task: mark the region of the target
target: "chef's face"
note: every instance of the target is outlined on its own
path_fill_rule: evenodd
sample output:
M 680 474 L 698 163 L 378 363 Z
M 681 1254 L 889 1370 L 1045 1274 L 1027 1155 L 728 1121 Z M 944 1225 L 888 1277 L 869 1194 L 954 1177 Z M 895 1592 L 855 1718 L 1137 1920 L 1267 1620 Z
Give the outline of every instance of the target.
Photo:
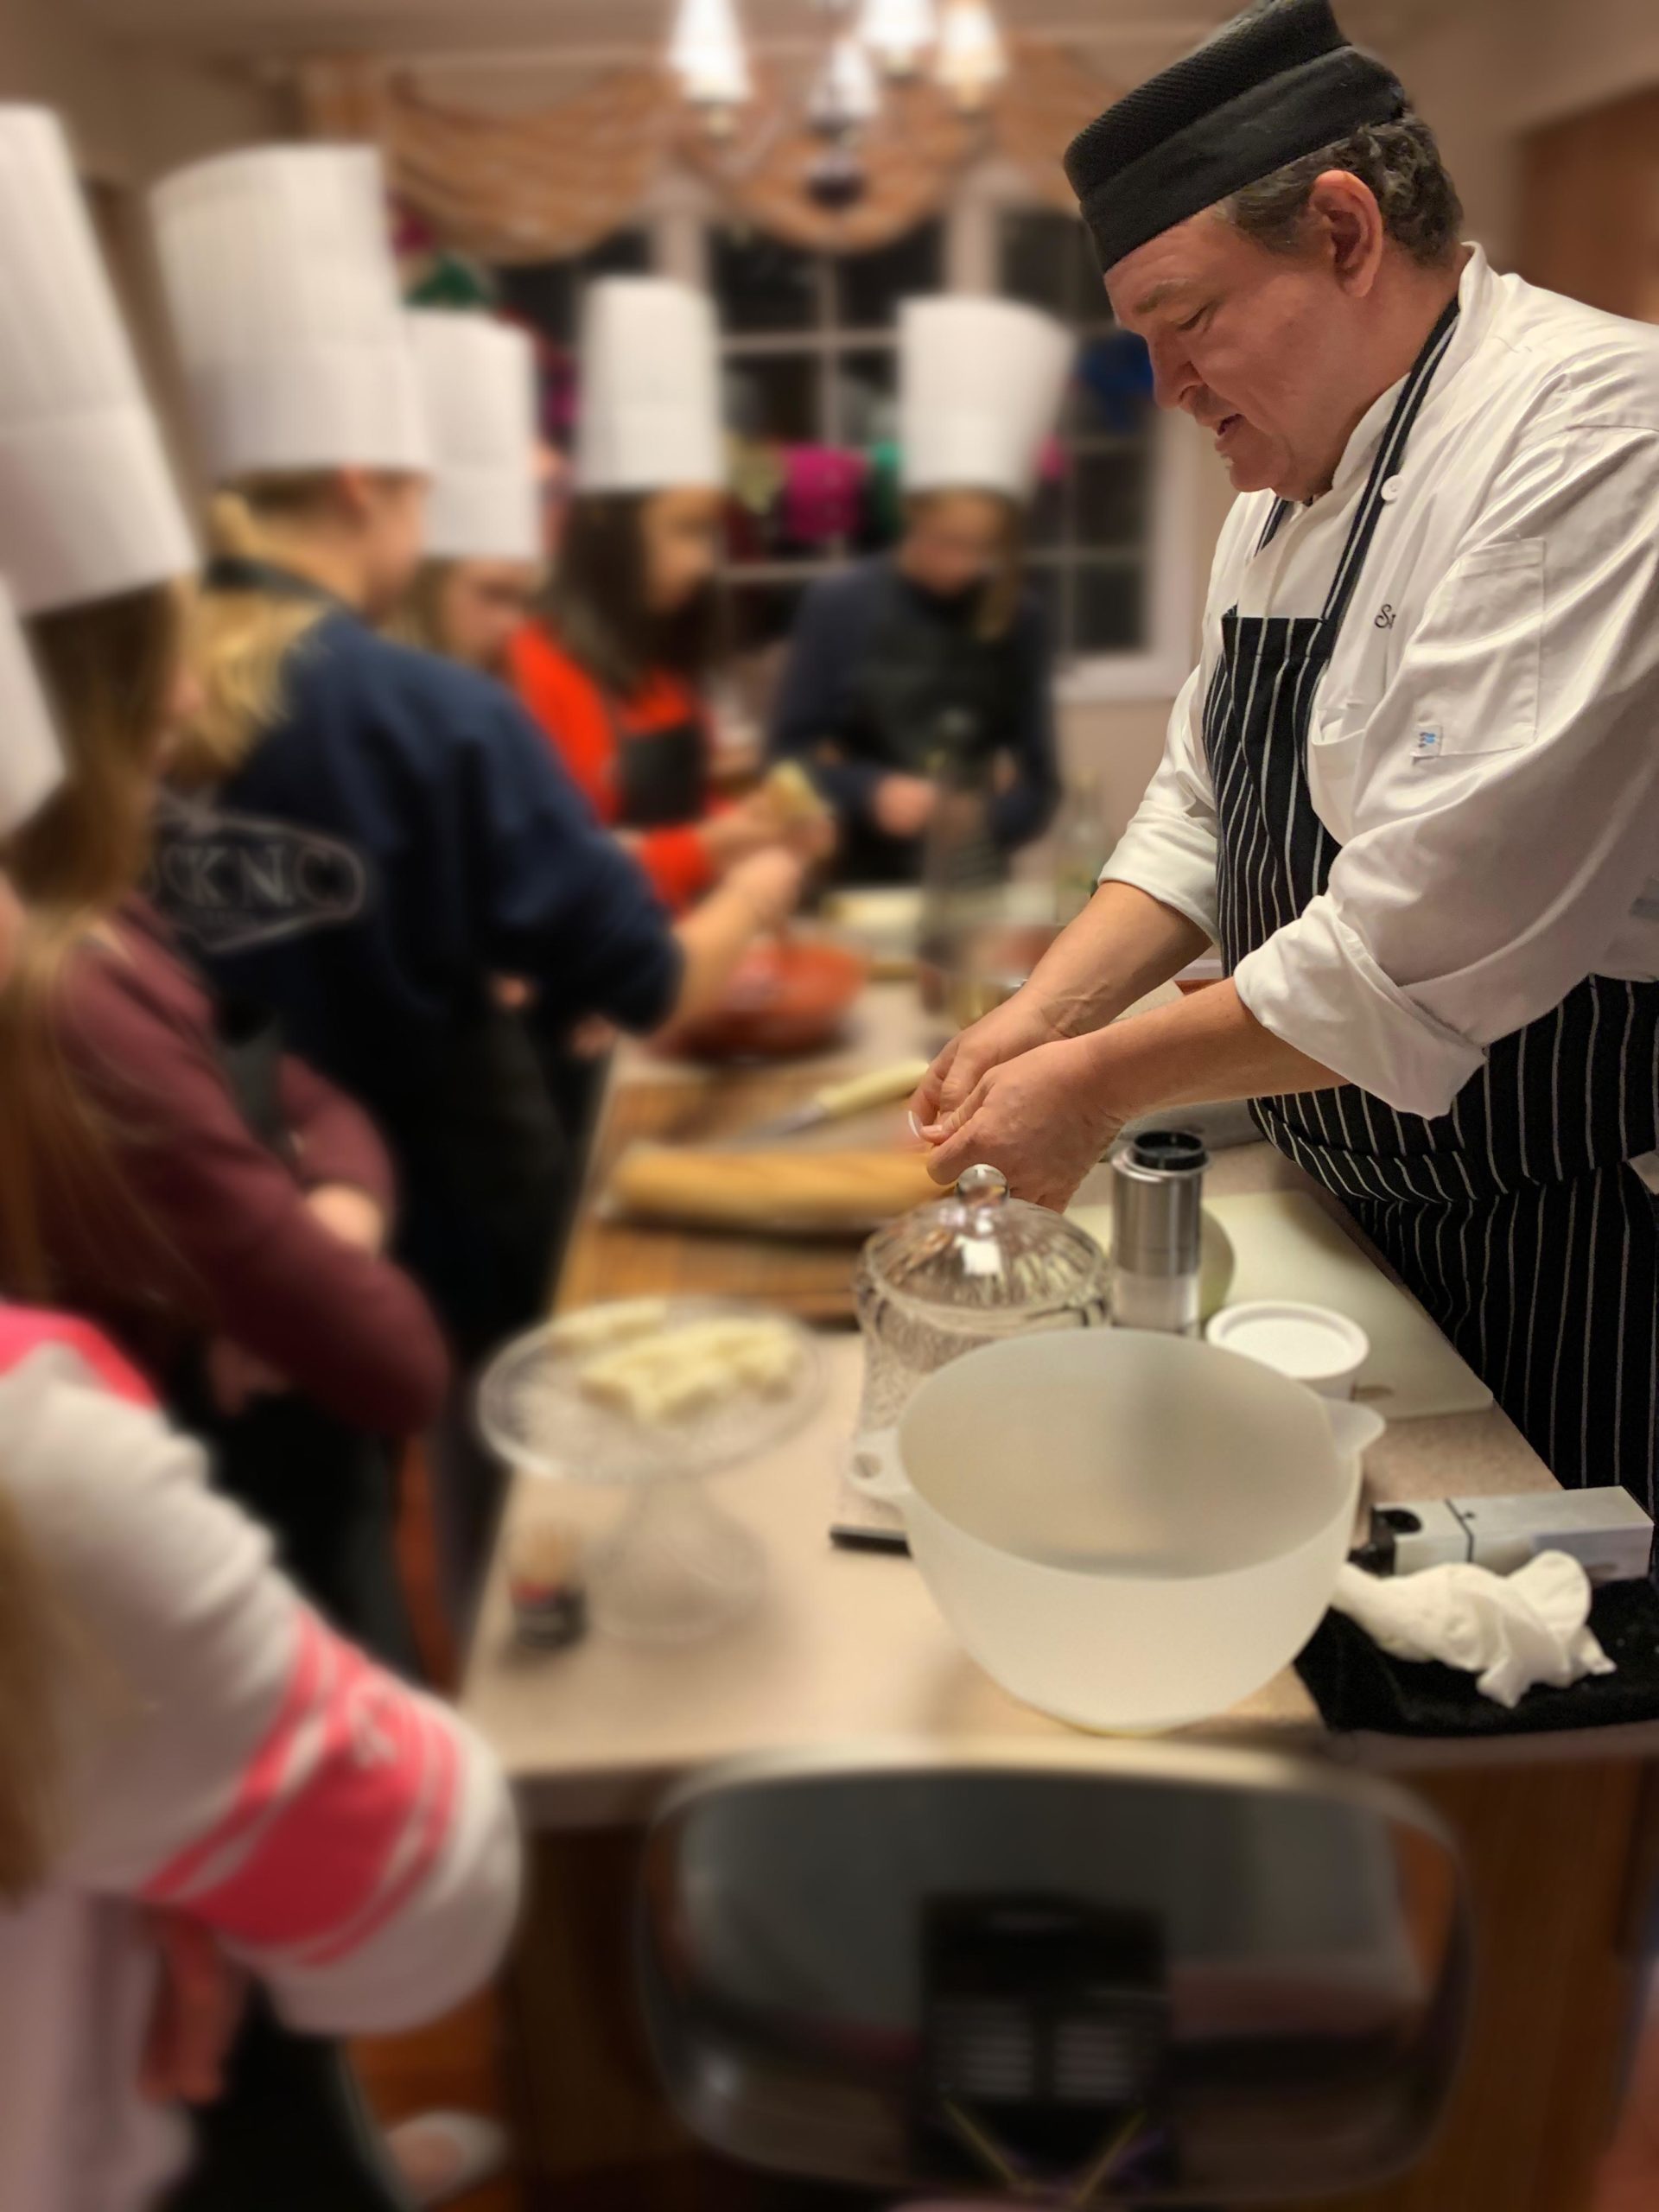
M 649 613 L 657 616 L 671 616 L 685 607 L 715 575 L 721 557 L 724 500 L 718 490 L 678 486 L 653 493 L 645 500 L 639 514 L 645 568 L 645 598 Z
M 925 590 L 947 598 L 958 596 L 988 582 L 1006 557 L 1009 536 L 1009 510 L 998 496 L 976 491 L 944 492 L 923 497 L 913 502 L 899 557 L 904 573 Z
M 505 669 L 509 642 L 525 620 L 540 580 L 540 571 L 531 563 L 474 560 L 448 563 L 437 586 L 437 619 L 443 645 L 452 657 L 486 673 L 498 676 Z
M 1115 264 L 1105 285 L 1117 320 L 1148 343 L 1160 405 L 1185 411 L 1213 435 L 1236 492 L 1271 489 L 1285 498 L 1306 500 L 1326 489 L 1347 436 L 1374 393 L 1365 390 L 1364 335 L 1357 308 L 1370 289 L 1370 255 L 1317 225 L 1306 253 L 1268 251 L 1212 209 L 1173 227 Z

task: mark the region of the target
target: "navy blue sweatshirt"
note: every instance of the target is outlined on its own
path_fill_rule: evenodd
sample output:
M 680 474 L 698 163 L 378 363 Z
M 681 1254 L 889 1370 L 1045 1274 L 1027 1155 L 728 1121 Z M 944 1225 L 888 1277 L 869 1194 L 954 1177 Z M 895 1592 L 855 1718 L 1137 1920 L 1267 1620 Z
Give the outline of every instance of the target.
M 492 977 L 526 977 L 535 988 L 537 1020 L 554 1033 L 594 1012 L 633 1032 L 652 1029 L 671 1010 L 682 963 L 669 921 L 637 863 L 599 825 L 543 736 L 505 688 L 467 669 L 385 640 L 345 610 L 330 610 L 298 645 L 283 671 L 284 711 L 235 774 L 207 799 L 165 801 L 158 831 L 155 896 L 227 994 L 271 1007 L 281 1016 L 287 1043 L 372 1108 L 401 1150 L 420 1123 L 460 1033 L 483 1013 Z
M 988 640 L 976 637 L 977 593 L 942 600 L 906 581 L 890 554 L 866 559 L 811 585 L 801 605 L 769 733 L 772 757 L 799 760 L 837 815 L 842 831 L 841 873 L 856 880 L 913 880 L 919 870 L 921 840 L 888 838 L 875 825 L 871 810 L 875 787 L 886 774 L 926 772 L 941 725 L 950 717 L 979 760 L 1004 755 L 1012 765 L 1014 780 L 993 800 L 990 827 L 997 844 L 1008 851 L 1040 836 L 1052 817 L 1060 793 L 1050 690 L 1049 656 L 1044 620 L 1034 599 L 1023 598 L 1004 637 Z

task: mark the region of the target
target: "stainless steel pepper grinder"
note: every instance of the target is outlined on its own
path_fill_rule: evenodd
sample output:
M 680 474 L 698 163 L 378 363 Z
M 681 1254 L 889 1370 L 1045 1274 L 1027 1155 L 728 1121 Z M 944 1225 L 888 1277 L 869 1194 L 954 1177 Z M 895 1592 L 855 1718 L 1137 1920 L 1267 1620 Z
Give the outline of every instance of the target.
M 1202 1140 L 1189 1131 L 1144 1128 L 1125 1140 L 1113 1154 L 1112 1325 L 1197 1337 L 1200 1332 L 1201 1197 L 1208 1155 Z

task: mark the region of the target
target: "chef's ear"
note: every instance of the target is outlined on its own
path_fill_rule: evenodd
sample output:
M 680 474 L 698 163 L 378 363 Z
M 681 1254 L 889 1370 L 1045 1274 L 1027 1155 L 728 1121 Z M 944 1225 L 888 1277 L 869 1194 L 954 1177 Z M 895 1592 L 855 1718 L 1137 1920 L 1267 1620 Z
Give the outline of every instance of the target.
M 1335 168 L 1320 175 L 1311 188 L 1306 212 L 1320 251 L 1341 289 L 1356 297 L 1366 297 L 1374 286 L 1388 238 L 1384 221 L 1376 195 L 1363 181 L 1350 172 Z

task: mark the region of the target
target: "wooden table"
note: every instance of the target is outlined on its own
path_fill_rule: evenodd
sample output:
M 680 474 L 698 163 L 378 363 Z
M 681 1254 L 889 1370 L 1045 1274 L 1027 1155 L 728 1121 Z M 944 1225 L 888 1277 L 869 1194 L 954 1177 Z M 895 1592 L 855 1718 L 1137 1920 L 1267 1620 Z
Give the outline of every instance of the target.
M 850 1427 L 859 1370 L 858 1340 L 844 1331 L 828 1340 L 829 1400 L 813 1427 L 788 1447 L 721 1480 L 720 1497 L 765 1538 L 772 1571 L 767 1601 L 728 1636 L 665 1656 L 594 1637 L 569 1655 L 537 1657 L 513 1644 L 498 1562 L 467 1673 L 464 1707 L 508 1766 L 535 1838 L 536 1882 L 516 1985 L 526 2149 L 532 2172 L 560 2207 L 772 2203 L 691 2158 L 652 2085 L 632 2018 L 627 1937 L 634 1844 L 664 1785 L 699 1764 L 791 1743 L 899 1735 L 980 1740 L 1063 1732 L 1001 1694 L 959 1649 L 906 1559 L 835 1551 L 826 1539 L 838 1446 Z M 1580 2212 L 1611 2111 L 1658 1833 L 1649 1788 L 1659 1726 L 1467 1745 L 1329 1737 L 1294 1673 L 1195 1734 L 1389 1767 L 1433 1802 L 1459 1835 L 1478 1908 L 1479 1974 L 1470 2053 L 1440 2144 L 1407 2182 L 1345 2204 L 1351 2212 Z M 853 1250 L 625 1229 L 588 1210 L 569 1253 L 561 1302 L 659 1289 L 742 1288 L 815 1313 L 842 1306 Z M 739 1129 L 844 1069 L 845 1057 L 785 1076 L 710 1077 L 632 1055 L 618 1067 L 599 1135 L 597 1177 L 628 1134 L 704 1138 Z M 1496 1411 L 1397 1425 L 1369 1456 L 1368 1480 L 1393 1498 L 1542 1487 L 1552 1479 L 1506 1418 Z M 861 1057 L 867 1065 L 916 1047 L 905 993 L 874 993 Z M 1220 1155 L 1211 1179 L 1216 1192 L 1305 1184 L 1265 1146 Z M 508 1516 L 531 1507 L 532 1491 L 520 1483 Z

